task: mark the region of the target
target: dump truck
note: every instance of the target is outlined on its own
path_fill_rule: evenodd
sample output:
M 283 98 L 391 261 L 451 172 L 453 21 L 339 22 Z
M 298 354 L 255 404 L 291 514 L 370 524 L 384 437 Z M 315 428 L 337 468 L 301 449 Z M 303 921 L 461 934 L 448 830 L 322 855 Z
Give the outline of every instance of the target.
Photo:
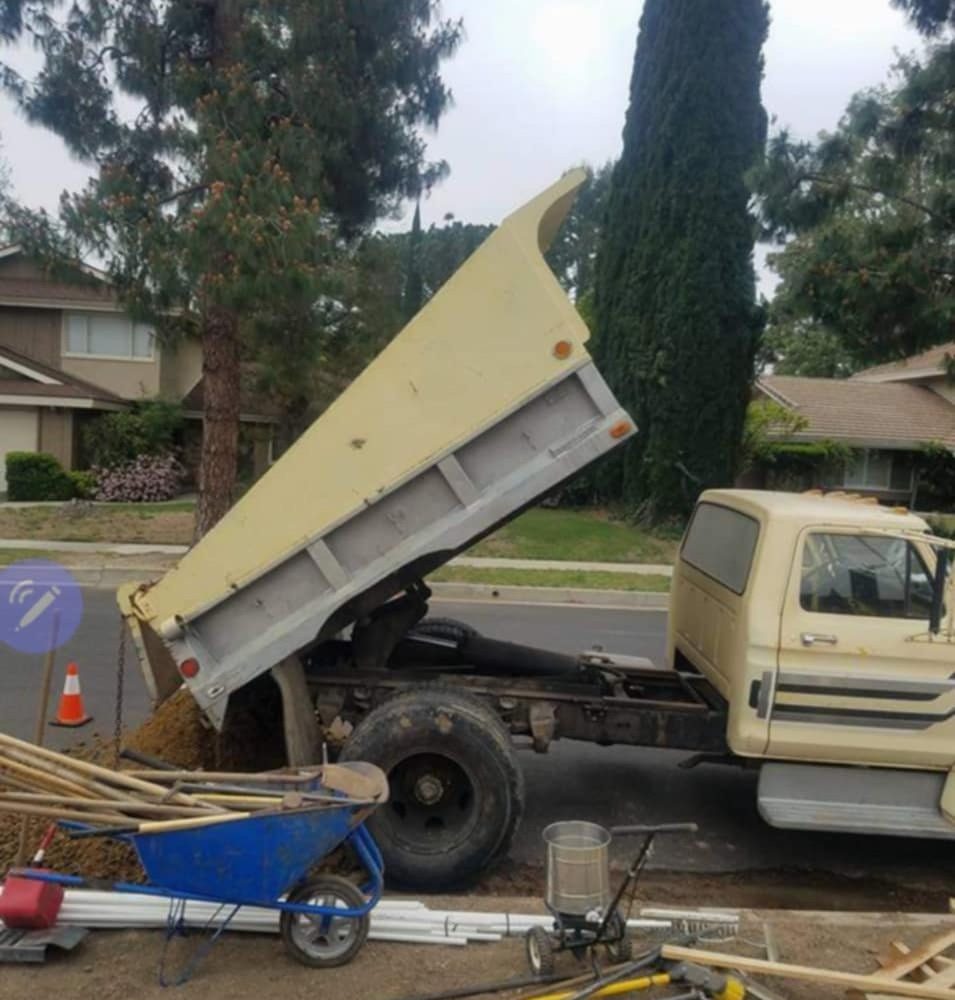
M 391 802 L 370 821 L 394 883 L 434 890 L 470 880 L 506 852 L 520 821 L 525 795 L 517 745 L 544 753 L 555 739 L 686 750 L 694 761 L 760 766 L 759 805 L 770 824 L 952 837 L 955 803 L 950 630 L 942 628 L 947 542 L 930 536 L 919 518 L 840 499 L 739 491 L 707 492 L 693 514 L 674 573 L 666 665 L 594 650 L 574 657 L 482 636 L 465 623 L 429 617 L 428 575 L 637 433 L 586 352 L 588 330 L 543 259 L 585 176 L 575 170 L 507 218 L 397 337 L 207 535 L 160 580 L 124 586 L 117 596 L 156 702 L 185 685 L 214 727 L 225 725 L 231 705 L 250 699 L 262 709 L 264 684 L 281 696 L 276 718 L 290 764 L 311 763 L 337 741 L 343 758 L 373 761 L 389 775 Z

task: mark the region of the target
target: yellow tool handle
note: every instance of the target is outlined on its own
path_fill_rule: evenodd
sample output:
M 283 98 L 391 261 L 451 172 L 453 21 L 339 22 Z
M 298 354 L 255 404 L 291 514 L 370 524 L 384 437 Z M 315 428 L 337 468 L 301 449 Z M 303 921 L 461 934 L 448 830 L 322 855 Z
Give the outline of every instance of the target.
M 635 979 L 625 980 L 607 985 L 592 995 L 593 998 L 597 998 L 619 996 L 631 992 L 648 989 L 657 986 L 666 986 L 671 984 L 671 976 L 665 972 Z M 576 991 L 572 990 L 563 992 L 540 995 L 529 999 L 531 1000 L 568 1000 L 574 996 Z

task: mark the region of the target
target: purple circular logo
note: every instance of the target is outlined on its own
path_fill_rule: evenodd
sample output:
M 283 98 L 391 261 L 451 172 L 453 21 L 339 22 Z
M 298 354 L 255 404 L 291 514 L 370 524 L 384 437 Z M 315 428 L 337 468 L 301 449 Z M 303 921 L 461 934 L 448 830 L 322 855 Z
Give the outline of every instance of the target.
M 73 636 L 82 618 L 83 602 L 81 589 L 72 574 L 64 567 L 52 561 L 41 559 L 31 559 L 12 564 L 0 572 L 0 641 L 18 651 L 26 653 L 45 653 L 62 645 Z

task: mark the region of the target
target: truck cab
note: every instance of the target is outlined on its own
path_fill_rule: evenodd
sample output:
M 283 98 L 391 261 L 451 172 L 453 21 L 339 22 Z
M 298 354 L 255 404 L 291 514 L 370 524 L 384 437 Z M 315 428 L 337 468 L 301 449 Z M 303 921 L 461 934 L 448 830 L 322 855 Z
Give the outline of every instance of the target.
M 760 775 L 760 810 L 775 825 L 951 836 L 954 831 L 942 805 L 949 773 L 955 765 L 955 665 L 948 622 L 932 627 L 933 611 L 946 612 L 936 569 L 939 549 L 949 543 L 931 537 L 926 523 L 917 516 L 846 496 L 715 489 L 702 494 L 687 529 L 673 576 L 668 633 L 669 666 L 701 673 L 728 702 L 727 745 L 734 756 L 765 761 Z

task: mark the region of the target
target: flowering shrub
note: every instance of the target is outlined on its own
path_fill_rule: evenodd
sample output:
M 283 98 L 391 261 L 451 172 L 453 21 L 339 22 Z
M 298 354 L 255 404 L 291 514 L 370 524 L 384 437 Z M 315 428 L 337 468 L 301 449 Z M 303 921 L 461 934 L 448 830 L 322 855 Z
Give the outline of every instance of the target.
M 114 468 L 95 467 L 91 470 L 96 477 L 95 500 L 117 502 L 154 502 L 174 499 L 179 493 L 185 470 L 172 454 L 153 455 L 141 455 L 132 461 Z

